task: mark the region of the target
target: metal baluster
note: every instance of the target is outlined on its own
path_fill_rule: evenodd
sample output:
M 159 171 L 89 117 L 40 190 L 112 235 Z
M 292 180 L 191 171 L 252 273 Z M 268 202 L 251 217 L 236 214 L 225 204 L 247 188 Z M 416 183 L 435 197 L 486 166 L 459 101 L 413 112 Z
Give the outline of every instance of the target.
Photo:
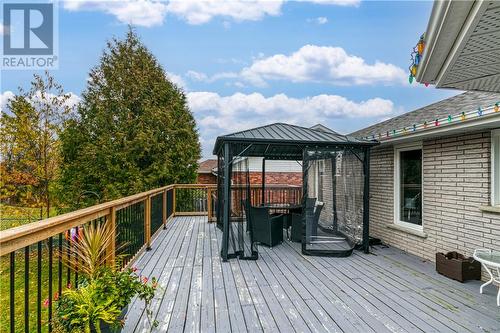
M 15 332 L 15 298 L 14 300 L 15 294 L 15 251 L 14 251 L 10 253 L 10 332 L 13 333 Z
M 63 236 L 61 232 L 58 237 L 59 244 L 58 245 L 58 295 L 60 296 L 62 292 L 62 273 L 63 269 L 62 264 L 62 250 Z
M 41 288 L 42 278 L 42 243 L 40 240 L 37 245 L 38 254 L 37 261 L 37 332 L 40 333 L 41 331 L 41 312 L 42 292 Z
M 50 333 L 52 330 L 52 298 L 53 288 L 52 284 L 53 262 L 53 237 L 49 237 L 48 242 L 49 261 L 48 266 L 49 264 L 48 271 L 48 284 L 49 282 L 48 289 L 48 329 Z
M 79 262 L 78 257 L 78 255 L 75 251 L 75 264 L 76 262 L 75 269 L 75 274 L 74 272 L 75 278 L 75 288 L 78 288 L 78 266 Z M 76 236 L 74 241 L 77 242 L 78 242 L 79 236 L 79 226 L 75 227 L 76 232 Z
M 25 333 L 29 333 L 29 246 L 25 246 L 25 266 L 24 287 L 24 313 L 25 329 Z

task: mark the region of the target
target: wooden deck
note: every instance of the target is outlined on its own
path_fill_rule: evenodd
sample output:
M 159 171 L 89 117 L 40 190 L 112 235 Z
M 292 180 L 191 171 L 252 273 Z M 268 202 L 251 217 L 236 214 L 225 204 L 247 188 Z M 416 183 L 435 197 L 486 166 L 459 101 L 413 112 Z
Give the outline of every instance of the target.
M 143 275 L 158 277 L 160 287 L 151 307 L 160 324 L 155 331 L 164 332 L 322 332 L 500 332 L 500 310 L 495 303 L 496 288 L 488 286 L 485 294 L 479 295 L 479 281 L 462 284 L 437 275 L 432 264 L 392 248 L 376 247 L 371 255 L 356 253 L 348 258 L 326 258 L 301 256 L 299 244 L 286 242 L 271 249 L 259 247 L 260 257 L 258 261 L 232 260 L 224 264 L 219 257 L 219 243 L 221 235 L 214 224 L 206 223 L 206 217 L 186 217 L 175 217 L 165 230 L 161 231 L 152 244 L 152 250 L 141 255 L 135 265 Z M 137 300 L 130 306 L 123 332 L 149 332 L 143 303 Z

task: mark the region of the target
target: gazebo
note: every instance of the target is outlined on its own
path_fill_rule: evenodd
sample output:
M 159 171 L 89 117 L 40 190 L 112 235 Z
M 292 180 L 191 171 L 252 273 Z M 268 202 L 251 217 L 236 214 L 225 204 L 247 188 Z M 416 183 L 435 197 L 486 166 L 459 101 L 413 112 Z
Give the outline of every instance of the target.
M 349 256 L 355 248 L 363 249 L 367 254 L 369 249 L 369 174 L 370 148 L 379 142 L 359 139 L 320 129 L 309 128 L 282 123 L 272 124 L 217 137 L 213 153 L 218 156 L 217 204 L 216 202 L 217 226 L 223 231 L 221 254 L 224 261 L 236 257 L 243 259 L 255 259 L 259 256 L 255 246 L 256 241 L 254 235 L 259 232 L 256 221 L 252 222 L 250 216 L 250 188 L 248 172 L 248 157 L 262 157 L 262 194 L 265 190 L 265 160 L 293 160 L 302 164 L 303 178 L 303 188 L 302 209 L 300 214 L 289 214 L 288 219 L 300 224 L 300 230 L 296 227 L 301 236 L 302 253 L 308 255 L 337 256 Z

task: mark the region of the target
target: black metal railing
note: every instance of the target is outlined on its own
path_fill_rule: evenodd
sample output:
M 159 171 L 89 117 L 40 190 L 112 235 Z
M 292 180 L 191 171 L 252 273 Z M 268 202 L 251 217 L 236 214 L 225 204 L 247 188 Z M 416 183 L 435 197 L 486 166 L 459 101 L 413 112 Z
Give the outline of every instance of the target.
M 164 193 L 151 197 L 151 233 L 153 234 L 158 230 L 164 225 L 163 220 L 163 194 Z
M 171 216 L 193 214 L 213 216 L 214 209 L 215 185 L 172 185 L 109 202 L 100 204 L 36 222 L 0 231 L 0 332 L 51 332 L 52 328 L 50 324 L 55 312 L 54 303 L 66 288 L 77 288 L 81 275 L 77 260 L 72 260 L 74 264 L 70 266 L 62 264 L 71 259 L 76 259 L 76 252 L 72 250 L 82 232 L 84 226 L 89 223 L 111 223 L 116 234 L 113 244 L 108 251 L 121 260 L 122 266 L 130 265 L 141 251 L 150 247 L 152 235 L 159 232 Z
M 185 188 L 175 188 L 176 193 L 175 194 L 176 201 L 175 212 L 180 213 L 204 213 L 208 212 L 208 203 L 207 188 L 196 188 L 189 187 Z
M 145 243 L 145 205 L 144 201 L 140 201 L 117 211 L 116 214 L 116 247 L 123 265 L 126 265 L 132 258 L 142 247 Z

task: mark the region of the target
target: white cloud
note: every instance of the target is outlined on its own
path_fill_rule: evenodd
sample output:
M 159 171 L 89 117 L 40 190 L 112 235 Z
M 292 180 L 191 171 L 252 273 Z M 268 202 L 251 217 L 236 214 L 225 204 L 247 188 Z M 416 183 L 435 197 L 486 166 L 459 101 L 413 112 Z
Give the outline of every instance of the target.
M 0 106 L 2 112 L 7 112 L 8 108 L 7 106 L 9 102 L 16 95 L 11 91 L 5 91 L 0 94 Z M 75 107 L 80 103 L 81 99 L 78 95 L 71 92 L 68 92 L 68 97 L 63 105 L 71 109 Z M 32 99 L 30 103 L 33 104 L 40 100 L 41 100 L 41 94 L 38 90 Z M 47 98 L 50 99 L 55 97 L 55 95 L 51 93 L 47 93 Z
M 257 86 L 266 86 L 269 80 L 284 80 L 292 82 L 311 82 L 344 85 L 391 84 L 406 84 L 407 76 L 404 70 L 394 65 L 378 61 L 369 65 L 363 58 L 349 54 L 341 47 L 306 45 L 289 55 L 278 54 L 267 57 L 257 57 L 250 66 L 244 68 L 238 73 L 220 73 L 210 76 L 200 73 L 188 77 L 201 81 L 211 82 L 222 79 L 237 78 Z
M 309 2 L 317 4 L 326 5 L 348 6 L 358 6 L 361 2 L 361 0 L 297 0 L 295 1 L 304 2 Z
M 167 11 L 167 3 L 159 1 L 139 0 L 109 0 L 105 1 L 91 0 L 66 0 L 64 3 L 64 8 L 71 11 L 87 10 L 90 11 L 101 11 L 116 17 L 118 21 L 127 24 L 131 24 L 148 27 L 155 26 L 163 24 Z
M 15 96 L 13 92 L 11 91 L 5 91 L 0 94 L 0 103 L 1 113 L 6 112 L 7 107 L 9 100 L 13 98 Z
M 168 72 L 167 71 L 166 75 L 169 80 L 180 88 L 185 89 L 183 90 L 187 89 L 187 85 L 182 77 L 182 76 L 172 73 Z
M 168 2 L 156 0 L 108 0 L 104 1 L 94 0 L 65 0 L 64 8 L 71 11 L 86 10 L 101 11 L 116 17 L 120 22 L 149 27 L 163 24 L 167 13 L 178 17 L 190 24 L 197 25 L 207 23 L 217 16 L 226 19 L 223 24 L 227 29 L 230 24 L 229 19 L 239 22 L 244 21 L 258 21 L 267 16 L 279 16 L 285 0 L 173 0 Z M 302 1 L 323 5 L 358 6 L 361 0 L 301 0 Z
M 279 54 L 257 60 L 249 67 L 243 69 L 240 75 L 257 84 L 261 84 L 268 80 L 288 80 L 294 82 L 322 82 L 340 84 L 345 84 L 402 83 L 406 81 L 406 74 L 404 70 L 394 65 L 377 61 L 373 64 L 367 64 L 363 58 L 348 54 L 342 47 L 334 47 L 310 45 L 306 45 L 290 55 Z
M 211 92 L 192 92 L 187 94 L 189 105 L 197 121 L 203 141 L 204 156 L 209 156 L 216 137 L 221 134 L 233 132 L 275 122 L 283 122 L 305 126 L 311 126 L 317 123 L 328 124 L 330 120 L 344 118 L 372 118 L 377 119 L 390 116 L 400 112 L 389 99 L 375 98 L 357 102 L 338 95 L 328 95 L 324 94 L 311 97 L 295 98 L 282 94 L 266 97 L 259 93 L 246 94 L 238 93 L 228 96 L 221 96 L 217 93 Z
M 280 15 L 283 2 L 282 0 L 268 1 L 251 0 L 241 1 L 210 1 L 188 0 L 182 1 L 171 1 L 168 5 L 168 11 L 182 18 L 190 24 L 201 24 L 206 23 L 216 16 L 221 16 L 226 18 L 230 18 L 236 21 L 243 21 L 247 20 L 254 21 L 260 20 L 267 15 L 272 16 Z
M 319 25 L 323 25 L 327 23 L 328 23 L 328 18 L 324 17 L 319 17 L 312 19 L 308 19 L 308 23 L 309 22 L 315 23 Z

